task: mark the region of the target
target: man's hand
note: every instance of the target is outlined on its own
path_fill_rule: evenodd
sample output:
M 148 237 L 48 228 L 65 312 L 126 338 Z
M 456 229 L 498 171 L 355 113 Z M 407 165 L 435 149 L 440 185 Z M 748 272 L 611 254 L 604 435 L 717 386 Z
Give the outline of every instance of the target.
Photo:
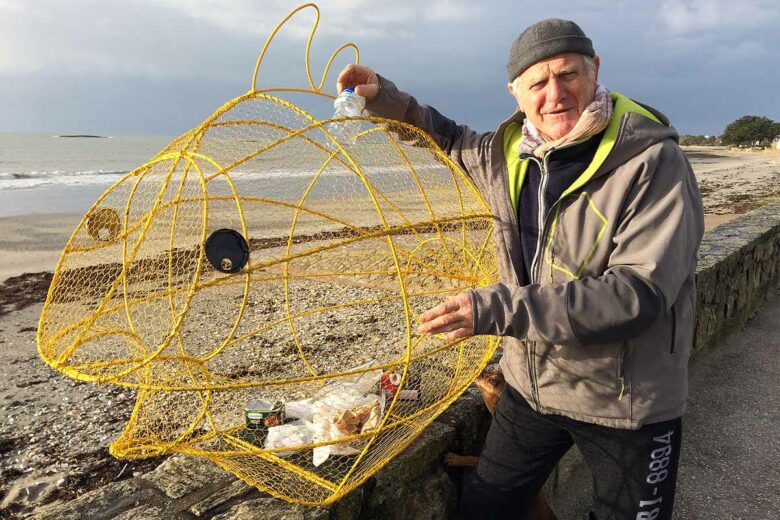
M 460 339 L 472 336 L 474 327 L 471 297 L 468 293 L 460 293 L 420 315 L 421 324 L 418 328 L 419 333 L 439 334 L 445 333 L 448 340 Z
M 348 87 L 354 87 L 355 93 L 363 97 L 368 101 L 372 99 L 378 94 L 379 88 L 379 79 L 372 69 L 364 65 L 348 64 L 340 73 L 337 79 L 337 90 L 340 95 L 342 90 Z

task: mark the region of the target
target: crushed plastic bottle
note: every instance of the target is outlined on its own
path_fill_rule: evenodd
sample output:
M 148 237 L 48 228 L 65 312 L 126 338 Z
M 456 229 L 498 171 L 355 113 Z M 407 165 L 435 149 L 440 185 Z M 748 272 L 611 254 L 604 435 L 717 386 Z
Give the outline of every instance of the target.
M 333 118 L 350 117 L 360 116 L 365 106 L 366 102 L 365 98 L 355 93 L 353 86 L 344 89 L 334 101 L 334 111 Z M 362 129 L 363 125 L 355 122 L 344 121 L 330 123 L 328 127 L 329 132 L 337 139 L 343 142 L 350 143 L 354 142 L 357 133 Z

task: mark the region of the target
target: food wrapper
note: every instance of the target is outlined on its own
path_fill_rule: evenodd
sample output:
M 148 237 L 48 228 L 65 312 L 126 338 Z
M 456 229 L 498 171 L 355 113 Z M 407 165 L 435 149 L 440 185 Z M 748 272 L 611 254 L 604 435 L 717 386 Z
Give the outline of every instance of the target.
M 324 386 L 310 398 L 297 401 L 288 401 L 285 405 L 286 416 L 297 418 L 295 422 L 284 425 L 269 427 L 265 448 L 290 448 L 289 451 L 275 452 L 281 456 L 288 456 L 297 448 L 307 444 L 337 441 L 341 439 L 369 431 L 378 427 L 384 411 L 385 397 L 373 393 L 382 374 L 382 369 L 343 377 Z M 365 445 L 366 439 L 357 439 L 350 442 L 315 447 L 313 451 L 313 464 L 319 467 L 331 455 L 356 455 Z
M 329 395 L 333 394 L 342 396 L 348 394 L 358 396 L 363 396 L 373 392 L 383 373 L 382 369 L 378 369 L 373 371 L 345 376 L 340 377 L 329 382 L 316 392 L 312 399 L 314 401 L 323 399 Z M 370 364 L 366 364 L 353 368 L 356 370 L 366 368 Z
M 304 400 L 292 401 L 288 401 L 285 406 L 286 413 L 287 417 L 295 418 L 311 422 L 313 417 L 312 407 L 313 403 L 312 399 L 302 399 Z
M 283 457 L 291 455 L 298 446 L 309 444 L 313 442 L 314 430 L 312 423 L 305 420 L 300 420 L 285 424 L 268 428 L 268 432 L 264 447 L 268 449 L 279 448 L 292 448 L 288 451 L 278 451 L 276 454 Z
M 324 399 L 314 403 L 313 419 L 314 443 L 333 441 L 366 432 L 379 426 L 384 408 L 384 400 L 375 395 L 357 396 L 351 393 L 330 394 Z M 364 447 L 366 440 L 362 439 L 357 439 L 348 443 L 332 444 L 314 447 L 313 462 L 315 466 L 321 465 L 331 455 L 355 455 Z

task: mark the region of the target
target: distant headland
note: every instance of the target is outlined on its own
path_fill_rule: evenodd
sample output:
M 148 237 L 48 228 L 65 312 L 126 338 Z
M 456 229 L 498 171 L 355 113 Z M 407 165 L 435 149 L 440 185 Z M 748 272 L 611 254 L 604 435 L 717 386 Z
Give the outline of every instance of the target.
M 110 136 L 91 135 L 87 134 L 66 134 L 62 135 L 58 135 L 55 137 L 64 138 L 110 138 Z

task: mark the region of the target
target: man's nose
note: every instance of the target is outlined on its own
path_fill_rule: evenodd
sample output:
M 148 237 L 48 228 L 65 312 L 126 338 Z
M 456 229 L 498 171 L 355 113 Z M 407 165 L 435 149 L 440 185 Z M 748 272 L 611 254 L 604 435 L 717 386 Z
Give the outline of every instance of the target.
M 547 83 L 547 102 L 556 104 L 564 99 L 565 93 L 562 87 L 562 83 L 556 76 L 552 76 Z

